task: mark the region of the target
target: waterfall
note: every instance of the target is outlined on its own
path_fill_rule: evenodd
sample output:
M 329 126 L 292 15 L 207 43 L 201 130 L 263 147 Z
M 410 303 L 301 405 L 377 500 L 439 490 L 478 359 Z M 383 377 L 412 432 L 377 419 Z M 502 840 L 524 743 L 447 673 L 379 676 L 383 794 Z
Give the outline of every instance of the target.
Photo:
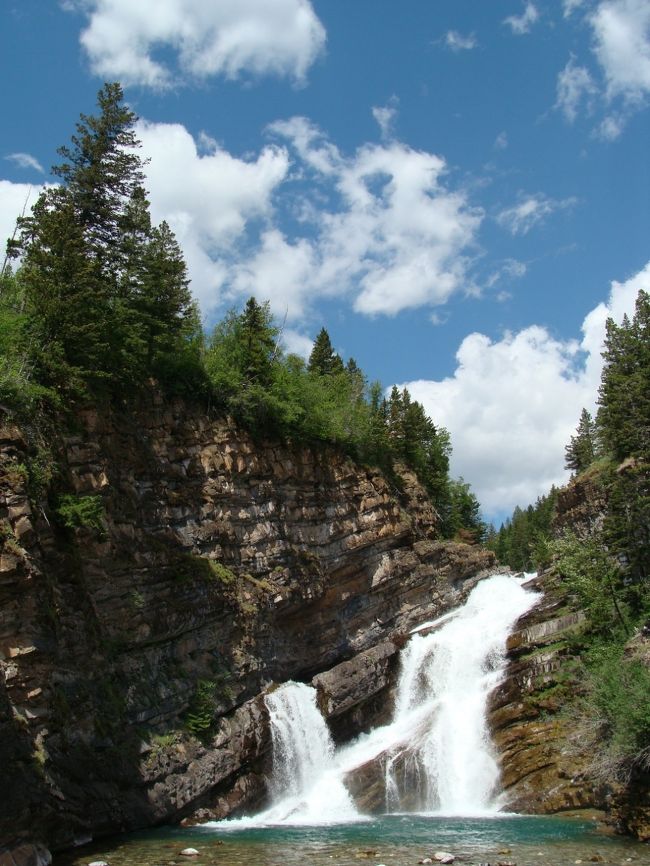
M 263 823 L 294 823 L 313 824 L 327 822 L 337 823 L 354 820 L 358 814 L 336 767 L 335 748 L 325 721 L 317 706 L 315 689 L 304 684 L 288 682 L 265 696 L 265 700 L 270 716 L 273 756 L 273 769 L 269 784 L 272 806 L 257 818 Z
M 359 768 L 376 764 L 382 771 L 387 811 L 420 811 L 456 815 L 492 814 L 498 810 L 498 765 L 491 746 L 487 724 L 487 698 L 504 674 L 506 640 L 516 620 L 534 605 L 539 595 L 524 588 L 522 580 L 505 575 L 497 575 L 477 583 L 464 606 L 414 630 L 402 654 L 393 721 L 360 737 L 354 742 L 336 750 L 316 703 L 316 691 L 307 685 L 289 682 L 268 694 L 265 701 L 270 714 L 273 751 L 273 770 L 269 785 L 272 801 L 269 809 L 252 819 L 242 819 L 248 824 L 311 824 L 348 821 L 361 818 L 346 788 L 345 779 Z
M 489 695 L 504 674 L 506 640 L 516 620 L 534 604 L 537 594 L 526 591 L 517 580 L 502 574 L 478 583 L 463 607 L 428 634 L 415 633 L 403 651 L 393 727 L 411 730 L 410 738 L 397 743 L 386 753 L 386 788 L 387 808 L 398 808 L 405 797 L 420 810 L 460 815 L 479 814 L 496 810 L 499 773 L 487 726 L 487 704 Z

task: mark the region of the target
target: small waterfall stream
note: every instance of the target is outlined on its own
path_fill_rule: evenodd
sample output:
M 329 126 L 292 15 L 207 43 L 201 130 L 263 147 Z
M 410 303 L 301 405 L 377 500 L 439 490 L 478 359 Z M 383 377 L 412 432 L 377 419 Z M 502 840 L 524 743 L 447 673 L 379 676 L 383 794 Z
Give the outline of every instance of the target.
M 272 806 L 253 818 L 230 822 L 235 825 L 340 823 L 362 818 L 345 786 L 345 779 L 357 769 L 375 763 L 382 771 L 387 811 L 414 811 L 466 816 L 492 814 L 498 810 L 498 767 L 490 742 L 486 716 L 488 696 L 504 674 L 506 640 L 516 620 L 534 605 L 539 595 L 524 588 L 522 579 L 499 574 L 478 583 L 462 607 L 416 629 L 401 655 L 401 668 L 392 723 L 375 729 L 336 751 L 326 724 L 317 707 L 315 690 L 304 684 L 288 682 L 265 697 L 271 720 L 273 744 L 273 770 L 270 786 Z

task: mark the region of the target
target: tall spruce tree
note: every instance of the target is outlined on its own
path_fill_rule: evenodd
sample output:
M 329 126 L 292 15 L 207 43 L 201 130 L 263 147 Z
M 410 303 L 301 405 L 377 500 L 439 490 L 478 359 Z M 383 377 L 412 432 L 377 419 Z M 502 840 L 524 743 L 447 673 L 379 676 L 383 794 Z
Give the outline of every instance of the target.
M 20 239 L 10 252 L 23 252 L 22 280 L 35 363 L 45 384 L 77 393 L 131 387 L 158 373 L 161 361 L 179 357 L 201 329 L 191 300 L 183 256 L 167 223 L 153 229 L 143 181 L 143 163 L 136 151 L 139 145 L 133 128 L 137 117 L 124 104 L 120 84 L 105 84 L 98 94 L 98 116 L 82 115 L 70 145 L 58 149 L 64 161 L 52 169 L 63 183 L 42 193 L 30 215 L 19 220 Z M 197 352 L 193 365 L 198 368 Z
M 616 459 L 622 460 L 629 456 L 650 455 L 650 294 L 640 290 L 636 302 L 635 313 L 631 323 L 626 316 L 619 327 L 609 318 L 606 327 L 605 349 L 603 353 L 604 365 L 599 393 L 599 408 L 597 420 L 605 445 Z
M 321 375 L 330 375 L 342 372 L 344 368 L 341 358 L 334 350 L 327 330 L 323 326 L 317 336 L 308 362 L 308 371 L 314 373 Z
M 589 412 L 583 407 L 576 435 L 570 438 L 570 442 L 565 449 L 565 468 L 570 469 L 577 473 L 581 473 L 589 467 L 598 455 L 597 433 L 596 425 Z

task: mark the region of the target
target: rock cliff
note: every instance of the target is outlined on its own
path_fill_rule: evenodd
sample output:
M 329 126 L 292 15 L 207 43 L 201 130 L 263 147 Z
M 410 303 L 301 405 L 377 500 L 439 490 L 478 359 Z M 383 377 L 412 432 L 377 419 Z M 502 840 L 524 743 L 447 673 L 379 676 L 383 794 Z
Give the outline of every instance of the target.
M 31 491 L 29 465 L 34 456 L 28 433 L 5 422 L 0 431 L 0 772 L 0 839 L 26 834 L 58 848 L 92 836 L 177 820 L 195 813 L 221 815 L 262 802 L 270 747 L 263 692 L 272 682 L 313 679 L 337 737 L 343 740 L 381 718 L 399 644 L 408 629 L 462 601 L 464 581 L 495 565 L 491 553 L 437 539 L 437 515 L 411 472 L 402 471 L 392 484 L 375 468 L 359 466 L 333 449 L 254 440 L 225 419 L 213 419 L 179 401 L 166 403 L 154 393 L 137 413 L 85 411 L 74 433 L 57 437 L 58 489 L 100 506 L 100 525 L 64 526 L 55 496 Z
M 509 663 L 505 679 L 491 698 L 491 723 L 495 744 L 500 756 L 505 807 L 515 811 L 544 813 L 592 809 L 600 810 L 613 828 L 645 840 L 650 839 L 650 779 L 646 770 L 635 768 L 626 784 L 614 779 L 611 771 L 594 752 L 594 739 L 598 734 L 591 717 L 584 717 L 580 701 L 581 678 L 576 671 L 584 641 L 579 638 L 586 616 L 557 574 L 550 568 L 533 581 L 544 594 L 542 601 L 519 622 L 508 643 Z M 607 491 L 596 465 L 558 491 L 554 528 L 557 537 L 568 531 L 580 539 L 586 539 L 602 529 L 607 511 Z M 650 667 L 650 639 L 643 632 L 630 639 L 626 652 Z

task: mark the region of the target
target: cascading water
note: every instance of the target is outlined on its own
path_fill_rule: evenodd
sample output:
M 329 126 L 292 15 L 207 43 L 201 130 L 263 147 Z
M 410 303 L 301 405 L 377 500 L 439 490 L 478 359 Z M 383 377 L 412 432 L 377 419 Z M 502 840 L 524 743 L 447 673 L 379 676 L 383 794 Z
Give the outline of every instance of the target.
M 487 698 L 504 673 L 506 640 L 516 620 L 533 606 L 539 595 L 524 588 L 523 581 L 504 574 L 481 581 L 472 591 L 463 607 L 415 630 L 403 653 L 393 721 L 362 736 L 352 743 L 335 751 L 325 722 L 317 708 L 315 689 L 300 683 L 288 683 L 267 695 L 266 700 L 270 715 L 273 745 L 273 772 L 270 784 L 272 807 L 252 819 L 243 819 L 246 824 L 312 824 L 350 821 L 361 818 L 345 786 L 345 779 L 358 768 L 379 762 L 383 768 L 387 811 L 423 811 L 454 815 L 476 815 L 497 812 L 498 767 L 490 743 L 486 720 Z
M 394 726 L 411 730 L 410 738 L 388 750 L 386 758 L 386 791 L 388 808 L 399 808 L 404 800 L 422 810 L 461 815 L 479 814 L 495 810 L 499 774 L 488 731 L 486 713 L 488 696 L 503 676 L 506 640 L 515 622 L 536 601 L 536 594 L 526 591 L 516 579 L 501 575 L 478 583 L 465 605 L 442 625 L 427 634 L 415 633 L 402 653 L 402 667 L 397 693 Z
M 289 682 L 266 695 L 265 701 L 270 714 L 273 755 L 273 770 L 269 785 L 272 801 L 272 806 L 257 818 L 264 823 L 281 823 L 285 822 L 310 824 L 326 822 L 342 822 L 353 820 L 358 814 L 336 767 L 335 750 L 328 728 L 317 706 L 315 689 L 304 684 Z

